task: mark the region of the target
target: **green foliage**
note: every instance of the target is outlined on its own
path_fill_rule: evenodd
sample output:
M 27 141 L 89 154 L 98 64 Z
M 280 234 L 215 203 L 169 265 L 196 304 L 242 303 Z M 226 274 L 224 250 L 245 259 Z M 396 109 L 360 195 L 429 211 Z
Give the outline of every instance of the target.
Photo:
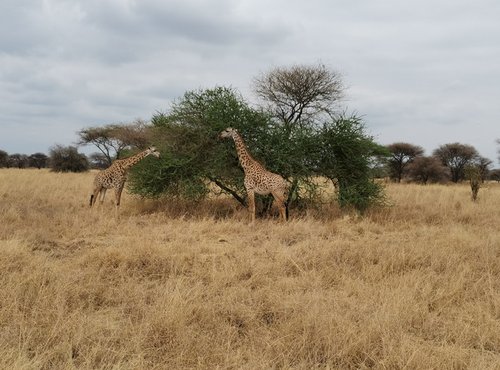
M 89 170 L 89 164 L 87 158 L 84 154 L 78 153 L 77 148 L 72 146 L 65 147 L 60 145 L 56 145 L 50 149 L 50 166 L 52 171 L 57 172 L 83 172 Z
M 289 206 L 292 207 L 313 201 L 317 201 L 320 194 L 320 188 L 315 179 L 316 175 L 315 170 L 318 160 L 318 132 L 310 126 L 296 126 L 292 131 L 287 127 L 280 124 L 270 121 L 266 131 L 260 140 L 255 146 L 255 151 L 269 170 L 281 175 L 292 184 L 289 195 Z
M 152 120 L 153 127 L 152 132 L 153 142 L 162 154 L 159 162 L 153 166 L 139 165 L 131 172 L 130 189 L 139 194 L 158 196 L 164 193 L 192 198 L 200 197 L 208 193 L 211 182 L 215 183 L 222 189 L 243 203 L 243 172 L 238 165 L 238 158 L 232 143 L 218 139 L 219 132 L 228 127 L 238 128 L 251 147 L 265 131 L 267 117 L 264 113 L 251 109 L 241 96 L 232 89 L 223 87 L 217 87 L 213 89 L 186 92 L 180 101 L 175 102 L 168 113 L 156 113 Z
M 190 166 L 191 159 L 174 155 L 166 150 L 159 149 L 162 154 L 158 160 L 151 161 L 145 160 L 132 168 L 129 186 L 132 192 L 148 197 L 157 197 L 163 195 L 193 199 L 199 198 L 207 194 L 208 188 L 206 184 L 198 173 L 198 167 L 194 165 Z
M 382 185 L 373 181 L 371 165 L 374 158 L 389 156 L 386 148 L 375 143 L 372 138 L 365 133 L 365 127 L 360 118 L 353 115 L 349 117 L 342 115 L 336 119 L 324 124 L 319 134 L 318 142 L 321 143 L 318 147 L 319 151 L 318 174 L 331 180 L 338 185 L 338 199 L 341 207 L 352 207 L 362 212 L 371 206 L 384 204 L 384 194 Z
M 216 186 L 219 190 L 230 194 L 242 204 L 246 204 L 246 193 L 243 185 L 244 173 L 238 162 L 238 157 L 232 140 L 220 140 L 217 135 L 228 126 L 238 129 L 253 157 L 271 171 L 281 175 L 292 183 L 289 205 L 296 206 L 320 201 L 320 190 L 316 180 L 317 175 L 339 180 L 339 200 L 341 205 L 363 211 L 370 206 L 383 203 L 383 188 L 372 180 L 371 163 L 376 156 L 387 155 L 387 150 L 374 143 L 372 138 L 365 133 L 365 128 L 360 119 L 354 116 L 348 117 L 343 116 L 320 127 L 309 125 L 295 125 L 293 130 L 276 121 L 266 112 L 251 108 L 235 90 L 223 87 L 211 89 L 187 92 L 179 101 L 175 102 L 167 113 L 156 113 L 152 119 L 151 138 L 161 154 L 160 161 L 143 161 L 132 169 L 129 184 L 130 191 L 144 196 L 153 197 L 164 195 L 195 199 L 206 196 Z M 271 198 L 260 198 L 260 209 L 265 210 L 269 207 Z

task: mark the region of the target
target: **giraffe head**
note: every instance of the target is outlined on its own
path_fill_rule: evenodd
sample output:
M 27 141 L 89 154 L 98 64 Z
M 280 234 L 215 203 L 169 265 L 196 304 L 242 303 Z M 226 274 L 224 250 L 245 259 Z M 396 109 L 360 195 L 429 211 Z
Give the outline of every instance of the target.
M 231 137 L 231 139 L 236 132 L 237 134 L 237 130 L 233 128 L 229 127 L 219 133 L 219 138 L 227 138 Z
M 160 152 L 158 152 L 154 146 L 150 146 L 146 151 L 146 155 L 152 155 L 158 158 L 160 157 Z

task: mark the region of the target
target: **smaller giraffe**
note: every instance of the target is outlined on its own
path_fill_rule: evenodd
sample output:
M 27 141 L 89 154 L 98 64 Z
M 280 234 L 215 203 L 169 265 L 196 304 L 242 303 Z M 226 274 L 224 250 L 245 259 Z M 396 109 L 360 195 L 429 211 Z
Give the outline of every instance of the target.
M 152 155 L 158 158 L 160 154 L 153 145 L 147 149 L 133 156 L 123 159 L 115 160 L 111 165 L 111 166 L 104 170 L 99 172 L 95 177 L 94 182 L 94 190 L 90 197 L 90 208 L 95 203 L 99 194 L 100 194 L 100 202 L 102 205 L 107 189 L 113 188 L 115 192 L 116 215 L 117 217 L 120 204 L 121 195 L 127 176 L 128 170 L 148 155 Z
M 260 163 L 251 156 L 241 136 L 237 130 L 233 128 L 227 128 L 219 134 L 219 138 L 227 138 L 231 137 L 234 141 L 240 163 L 244 171 L 244 184 L 248 197 L 248 205 L 252 223 L 255 221 L 255 193 L 263 195 L 272 194 L 283 221 L 287 221 L 287 203 L 289 187 L 289 183 L 280 175 L 270 172 Z

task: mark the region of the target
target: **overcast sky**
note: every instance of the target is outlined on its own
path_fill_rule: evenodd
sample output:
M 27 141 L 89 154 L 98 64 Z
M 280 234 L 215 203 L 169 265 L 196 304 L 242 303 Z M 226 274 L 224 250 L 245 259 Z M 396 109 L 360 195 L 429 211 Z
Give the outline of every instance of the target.
M 191 89 L 231 86 L 237 89 L 250 101 L 256 100 L 251 91 L 252 78 L 274 67 L 322 63 L 342 74 L 347 89 L 344 108 L 363 116 L 370 133 L 382 144 L 404 141 L 423 146 L 428 154 L 439 145 L 456 141 L 472 145 L 498 167 L 495 139 L 500 137 L 500 0 L 459 0 L 379 1 L 365 0 L 335 1 L 253 0 L 179 1 L 153 0 L 2 0 L 0 7 L 0 148 L 11 154 L 45 152 L 54 144 L 72 145 L 77 139 L 76 132 L 84 127 L 132 121 L 138 118 L 149 120 L 154 112 L 167 110 L 170 102 Z

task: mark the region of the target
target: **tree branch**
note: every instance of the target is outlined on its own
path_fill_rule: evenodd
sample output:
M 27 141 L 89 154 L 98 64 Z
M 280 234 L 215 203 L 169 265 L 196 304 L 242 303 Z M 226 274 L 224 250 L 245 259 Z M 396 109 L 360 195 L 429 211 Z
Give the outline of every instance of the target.
M 247 207 L 246 201 L 235 191 L 231 189 L 225 185 L 219 180 L 216 178 L 209 176 L 208 175 L 208 179 L 216 184 L 218 187 L 232 195 L 239 203 L 245 207 Z

